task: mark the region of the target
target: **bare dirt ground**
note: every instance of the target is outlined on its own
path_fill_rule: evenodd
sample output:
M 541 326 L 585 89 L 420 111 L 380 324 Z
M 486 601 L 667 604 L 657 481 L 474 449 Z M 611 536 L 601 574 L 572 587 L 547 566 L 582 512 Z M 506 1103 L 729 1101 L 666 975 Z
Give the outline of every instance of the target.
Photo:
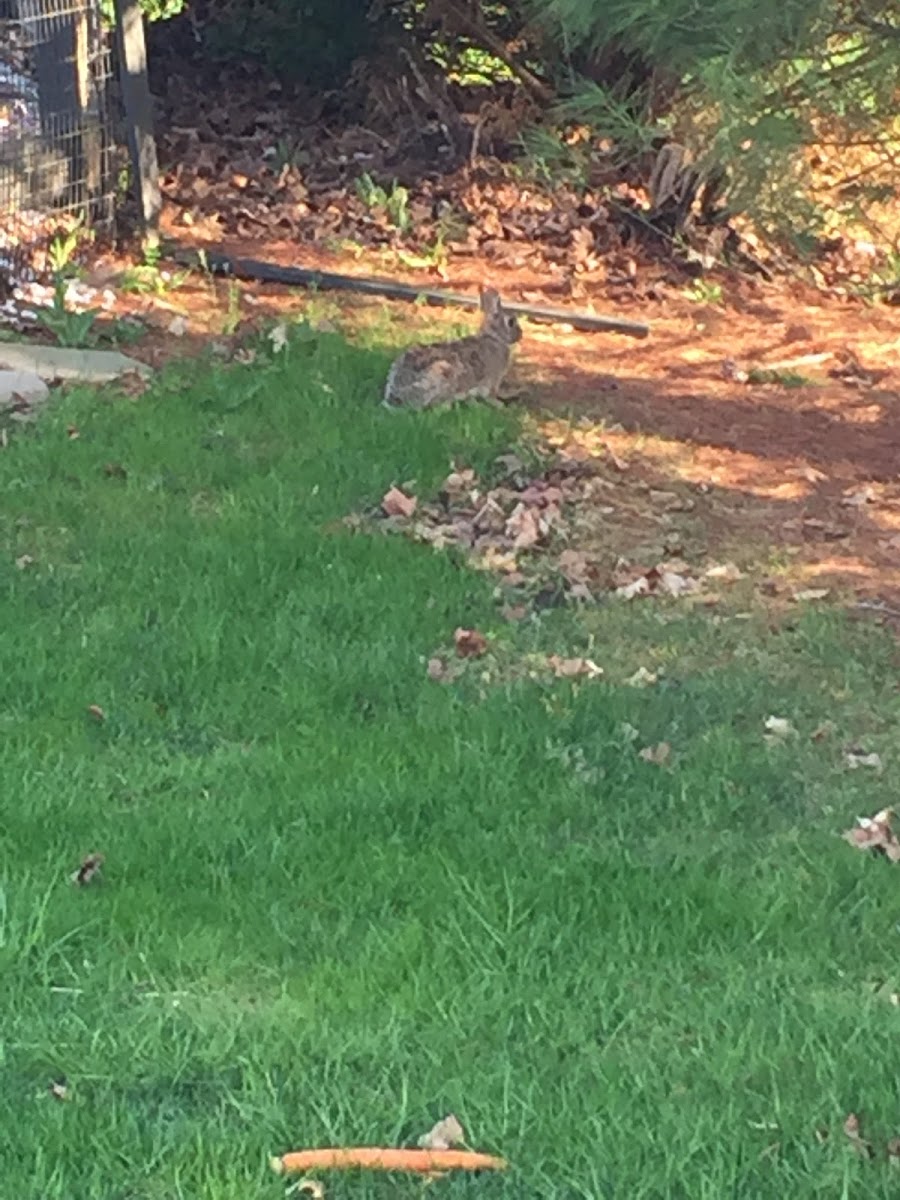
M 634 563 L 669 557 L 693 563 L 735 561 L 763 596 L 778 597 L 818 588 L 889 618 L 900 615 L 900 309 L 822 294 L 804 286 L 734 278 L 724 282 L 720 304 L 691 300 L 685 287 L 642 277 L 640 271 L 623 285 L 585 279 L 572 307 L 625 316 L 651 325 L 646 341 L 528 323 L 512 381 L 547 443 L 593 461 L 608 484 L 601 511 L 578 524 L 586 541 L 612 563 L 620 557 Z M 513 269 L 470 256 L 452 256 L 441 279 L 429 271 L 411 270 L 375 252 L 344 253 L 285 241 L 227 241 L 169 227 L 185 246 L 214 248 L 246 258 L 382 277 L 466 292 L 491 282 L 505 297 L 556 305 L 567 303 L 553 282 L 526 268 Z M 242 326 L 303 309 L 304 297 L 287 287 L 194 278 L 165 297 L 130 297 L 130 309 L 140 311 L 159 331 L 135 350 L 152 363 L 192 350 L 227 327 L 224 312 L 239 304 Z M 332 292 L 327 297 L 348 332 L 383 318 L 385 305 L 396 309 L 406 328 L 420 328 L 426 338 L 471 319 L 465 314 Z M 188 314 L 189 333 L 177 340 L 165 331 L 174 314 Z

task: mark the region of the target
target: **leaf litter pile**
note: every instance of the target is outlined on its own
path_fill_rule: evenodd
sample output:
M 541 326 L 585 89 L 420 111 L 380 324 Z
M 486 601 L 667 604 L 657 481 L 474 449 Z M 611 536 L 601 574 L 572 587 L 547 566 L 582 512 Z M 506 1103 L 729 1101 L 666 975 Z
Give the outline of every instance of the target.
M 522 130 L 540 114 L 519 92 L 500 91 L 488 101 L 459 94 L 458 102 L 476 106 L 471 113 L 445 108 L 445 122 L 460 134 L 439 147 L 423 136 L 423 127 L 437 125 L 423 112 L 408 112 L 408 95 L 359 95 L 355 111 L 365 113 L 361 123 L 334 112 L 328 120 L 311 123 L 304 108 L 273 92 L 269 81 L 244 74 L 240 90 L 230 87 L 218 101 L 210 95 L 209 81 L 185 76 L 170 76 L 160 137 L 164 195 L 179 212 L 174 229 L 218 237 L 290 239 L 292 243 L 329 248 L 345 244 L 368 251 L 393 253 L 405 267 L 447 277 L 447 260 L 478 257 L 501 267 L 539 272 L 556 292 L 580 299 L 588 284 L 607 284 L 624 303 L 655 296 L 672 271 L 664 261 L 639 277 L 634 255 L 634 212 L 650 205 L 644 189 L 631 186 L 610 154 L 594 155 L 595 174 L 588 188 L 560 179 L 551 184 L 523 178 L 516 158 Z M 379 94 L 392 87 L 387 72 L 376 82 Z
M 377 508 L 364 517 L 349 516 L 344 523 L 357 528 L 366 520 L 386 533 L 399 533 L 442 550 L 453 547 L 465 553 L 471 567 L 495 573 L 508 618 L 520 619 L 530 612 L 574 602 L 595 603 L 613 596 L 628 600 L 648 596 L 698 596 L 709 602 L 717 597 L 706 589 L 707 581 L 730 582 L 742 577 L 733 565 L 714 566 L 697 576 L 686 562 L 674 558 L 646 565 L 619 558 L 610 565 L 600 554 L 578 547 L 578 531 L 587 511 L 599 520 L 615 511 L 599 502 L 609 487 L 597 464 L 555 454 L 536 474 L 514 453 L 497 457 L 491 481 L 480 479 L 472 468 L 458 466 L 446 477 L 433 500 L 421 501 L 408 485 L 390 487 Z
M 522 154 L 523 133 L 545 127 L 550 93 L 501 83 L 468 87 L 451 83 L 437 56 L 422 52 L 421 37 L 387 40 L 370 60 L 361 59 L 339 89 L 282 89 L 262 67 L 242 61 L 236 78 L 193 50 L 202 43 L 205 5 L 192 6 L 190 49 L 178 51 L 176 38 L 160 39 L 154 48 L 161 79 L 159 141 L 164 196 L 177 213 L 177 228 L 216 237 L 287 239 L 293 244 L 328 247 L 345 241 L 357 249 L 395 254 L 410 268 L 446 275 L 448 259 L 480 259 L 501 267 L 534 271 L 544 290 L 579 298 L 601 285 L 621 304 L 657 298 L 681 283 L 702 255 L 721 259 L 724 247 L 735 262 L 768 275 L 790 267 L 783 254 L 767 248 L 743 222 L 692 221 L 682 235 L 689 253 L 673 252 L 652 225 L 651 166 L 636 173 L 633 154 L 574 120 L 564 128 L 565 155 L 578 169 L 546 172 L 540 158 Z M 817 255 L 817 276 L 825 283 L 861 279 L 887 252 L 839 235 Z M 818 186 L 830 195 L 845 180 L 846 152 L 829 150 L 827 144 L 816 147 Z M 421 5 L 429 25 L 441 8 L 479 9 L 479 5 Z
M 611 454 L 587 459 L 541 443 L 532 443 L 521 453 L 502 453 L 481 478 L 472 467 L 457 464 L 430 499 L 417 496 L 414 482 L 391 485 L 375 509 L 343 518 L 344 527 L 404 536 L 442 551 L 451 550 L 463 555 L 470 567 L 491 573 L 496 580 L 494 593 L 502 618 L 511 624 L 526 621 L 551 608 L 574 605 L 585 606 L 662 597 L 705 606 L 717 603 L 721 596 L 710 588 L 745 578 L 731 562 L 694 569 L 683 560 L 643 558 L 647 547 L 636 548 L 643 561 L 622 558 L 610 545 L 609 532 L 622 544 L 618 509 L 604 502 L 612 496 L 619 502 L 624 491 L 620 476 L 629 466 Z M 604 674 L 601 666 L 587 656 L 513 652 L 502 637 L 490 637 L 478 630 L 458 628 L 447 645 L 436 648 L 427 662 L 427 675 L 436 682 L 449 683 L 466 677 L 482 686 L 527 679 L 597 680 Z M 642 667 L 626 683 L 644 688 L 657 682 L 657 675 Z
M 722 598 L 713 588 L 736 583 L 746 577 L 732 562 L 694 568 L 680 559 L 663 560 L 648 566 L 591 548 L 591 537 L 584 538 L 584 524 L 616 516 L 616 507 L 603 503 L 615 485 L 603 476 L 603 459 L 583 459 L 536 446 L 537 464 L 531 467 L 516 453 L 501 454 L 483 479 L 470 467 L 456 465 L 431 499 L 420 499 L 411 483 L 389 487 L 378 506 L 367 514 L 346 516 L 343 523 L 352 529 L 369 528 L 464 554 L 470 565 L 496 575 L 495 597 L 506 622 L 522 622 L 545 609 L 570 604 L 592 605 L 663 597 L 709 608 Z M 436 649 L 426 663 L 428 677 L 438 683 L 453 683 L 470 673 L 482 684 L 540 679 L 596 680 L 603 677 L 603 668 L 589 657 L 528 653 L 504 660 L 501 642 L 477 629 L 457 627 L 447 645 Z M 892 828 L 893 810 L 887 807 L 871 818 L 863 817 L 841 836 L 856 848 L 900 863 L 900 841 Z M 789 719 L 770 715 L 764 722 L 763 740 L 773 748 L 799 735 Z M 884 767 L 879 755 L 853 745 L 844 747 L 843 762 L 848 770 L 867 768 L 880 775 Z M 636 750 L 640 760 L 657 767 L 671 767 L 672 746 L 662 742 Z M 655 685 L 658 675 L 642 666 L 623 682 L 636 689 Z M 829 721 L 809 735 L 817 743 L 835 730 Z M 794 592 L 794 602 L 825 598 L 823 593 Z M 617 473 L 628 469 L 609 452 Z

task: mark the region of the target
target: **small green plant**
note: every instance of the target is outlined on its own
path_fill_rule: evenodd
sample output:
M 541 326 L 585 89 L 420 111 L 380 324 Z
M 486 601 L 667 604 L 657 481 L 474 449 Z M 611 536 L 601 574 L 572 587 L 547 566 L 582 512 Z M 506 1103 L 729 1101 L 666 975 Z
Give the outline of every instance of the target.
M 723 302 L 722 286 L 715 282 L 699 279 L 683 292 L 686 298 L 698 304 L 719 305 Z
M 149 23 L 167 20 L 180 14 L 185 6 L 185 0 L 141 0 L 140 8 L 144 18 Z M 109 28 L 114 28 L 116 21 L 115 8 L 112 0 L 101 0 L 100 6 L 101 18 L 104 25 Z
M 524 179 L 533 179 L 545 185 L 554 186 L 564 182 L 579 190 L 587 187 L 591 166 L 591 146 L 579 143 L 567 143 L 560 130 L 550 130 L 537 126 L 524 130 L 520 137 L 521 158 L 517 164 L 517 172 Z
M 332 236 L 323 237 L 322 244 L 323 248 L 331 253 L 338 254 L 347 254 L 356 259 L 363 257 L 367 248 L 354 238 L 338 237 Z
M 469 227 L 469 223 L 465 216 L 448 203 L 440 207 L 436 225 L 437 237 L 444 243 L 462 242 L 466 240 Z
M 57 232 L 50 243 L 47 256 L 49 266 L 55 278 L 68 278 L 76 275 L 76 267 L 74 263 L 74 256 L 80 243 L 86 236 L 80 224 L 69 230 Z
M 365 172 L 355 180 L 355 188 L 357 195 L 366 207 L 373 209 L 377 207 L 383 207 L 386 202 L 387 193 L 384 188 L 376 184 L 369 173 Z
M 788 388 L 796 388 L 813 385 L 817 382 L 809 376 L 805 376 L 796 372 L 762 368 L 753 368 L 748 373 L 748 382 L 755 384 L 776 384 Z
M 308 151 L 302 148 L 298 140 L 291 138 L 281 138 L 276 142 L 271 155 L 271 165 L 277 172 L 286 167 L 298 168 L 308 165 L 310 157 Z
M 97 336 L 94 326 L 98 313 L 98 309 L 88 309 L 78 313 L 67 305 L 67 277 L 60 269 L 55 275 L 53 300 L 51 306 L 38 312 L 38 322 L 52 334 L 62 348 L 82 348 L 96 346 Z
M 310 288 L 305 298 L 306 302 L 304 308 L 304 319 L 311 327 L 334 326 L 339 321 L 341 314 L 341 308 L 332 298 L 319 294 L 316 289 Z
M 394 183 L 387 199 L 386 208 L 387 214 L 392 224 L 402 232 L 406 232 L 411 224 L 411 220 L 408 208 L 409 193 L 407 189 Z
M 227 309 L 222 324 L 222 334 L 227 337 L 232 337 L 236 332 L 241 322 L 240 299 L 240 290 L 236 281 L 230 280 L 228 287 Z
M 358 197 L 370 210 L 383 212 L 390 223 L 402 233 L 406 233 L 411 225 L 411 217 L 409 211 L 409 190 L 394 180 L 389 191 L 376 183 L 368 173 L 364 173 L 356 181 L 355 186 Z
M 114 192 L 118 202 L 124 202 L 131 188 L 132 171 L 129 163 L 123 163 L 115 172 L 114 177 L 115 181 L 114 186 Z
M 120 283 L 120 290 L 128 293 L 161 295 L 179 289 L 190 275 L 190 271 L 186 269 L 174 272 L 161 269 L 162 253 L 159 245 L 148 245 L 143 250 L 142 262 L 126 270 Z
M 443 238 L 439 232 L 433 243 L 429 246 L 423 247 L 420 253 L 413 254 L 401 249 L 397 251 L 397 259 L 405 266 L 412 269 L 442 269 L 446 264 L 448 257 L 448 252 Z
M 68 283 L 80 274 L 74 257 L 80 245 L 91 236 L 79 220 L 71 229 L 57 231 L 49 245 L 47 255 L 48 264 L 53 274 L 53 302 L 38 313 L 38 322 L 53 334 L 60 346 L 68 348 L 90 347 L 96 345 L 98 336 L 94 327 L 99 310 L 89 309 L 79 312 L 70 307 L 68 299 Z

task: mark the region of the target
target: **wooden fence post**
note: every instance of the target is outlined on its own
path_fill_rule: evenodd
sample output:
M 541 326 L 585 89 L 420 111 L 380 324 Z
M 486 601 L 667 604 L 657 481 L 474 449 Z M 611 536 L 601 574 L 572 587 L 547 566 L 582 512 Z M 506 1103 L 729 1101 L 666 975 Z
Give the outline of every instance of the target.
M 129 145 L 140 207 L 144 238 L 150 245 L 158 243 L 161 200 L 157 155 L 153 129 L 153 109 L 148 77 L 145 32 L 139 0 L 115 0 L 116 36 L 122 93 L 128 130 Z

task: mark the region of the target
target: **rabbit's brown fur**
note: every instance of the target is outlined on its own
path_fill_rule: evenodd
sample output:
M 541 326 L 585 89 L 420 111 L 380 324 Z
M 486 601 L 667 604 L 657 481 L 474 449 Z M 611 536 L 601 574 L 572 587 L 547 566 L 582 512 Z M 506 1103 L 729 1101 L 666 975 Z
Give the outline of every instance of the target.
M 515 315 L 505 310 L 496 291 L 489 288 L 481 294 L 482 324 L 480 333 L 453 341 L 411 347 L 397 358 L 391 367 L 386 384 L 383 403 L 388 407 L 422 409 L 450 403 L 458 399 L 479 396 L 497 403 L 497 391 L 509 367 L 512 347 L 521 337 L 521 328 Z

